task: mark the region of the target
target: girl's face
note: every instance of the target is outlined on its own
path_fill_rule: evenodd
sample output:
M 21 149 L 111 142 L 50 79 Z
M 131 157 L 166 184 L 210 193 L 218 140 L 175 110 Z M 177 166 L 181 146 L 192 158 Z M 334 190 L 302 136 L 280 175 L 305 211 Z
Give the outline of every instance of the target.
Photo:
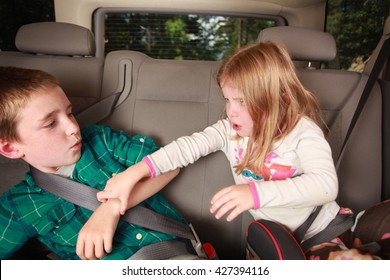
M 80 158 L 81 152 L 81 137 L 79 127 L 73 115 L 71 104 L 66 96 L 60 87 L 55 87 L 35 94 L 20 112 L 20 119 L 17 126 L 17 132 L 21 139 L 12 145 L 19 150 L 21 158 L 41 171 L 52 173 L 62 166 L 74 163 Z
M 224 83 L 221 88 L 226 102 L 225 107 L 226 112 L 231 125 L 240 137 L 248 137 L 252 136 L 253 126 L 253 122 L 248 110 L 247 106 L 244 100 L 244 95 L 239 91 L 228 83 Z

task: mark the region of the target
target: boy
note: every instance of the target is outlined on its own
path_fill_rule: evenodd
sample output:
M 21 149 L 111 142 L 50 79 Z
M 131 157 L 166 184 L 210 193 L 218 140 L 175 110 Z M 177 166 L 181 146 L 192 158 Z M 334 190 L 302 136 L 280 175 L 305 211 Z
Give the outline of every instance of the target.
M 97 189 L 102 190 L 110 177 L 141 160 L 144 156 L 158 149 L 152 139 L 139 135 L 131 137 L 103 126 L 90 126 L 81 131 L 72 112 L 72 106 L 56 79 L 44 71 L 9 67 L 0 67 L 0 154 L 11 159 L 21 158 L 36 169 L 48 173 L 56 173 Z M 0 198 L 0 259 L 10 258 L 30 239 L 35 237 L 63 259 L 127 259 L 143 246 L 165 240 L 175 239 L 175 236 L 149 230 L 119 220 L 119 199 L 110 199 L 101 205 L 93 212 L 73 204 L 43 190 L 36 184 L 28 172 L 23 181 L 6 192 Z M 181 215 L 159 194 L 152 196 L 175 177 L 179 171 L 174 171 L 161 178 L 151 179 L 140 182 L 129 201 L 129 208 L 141 202 L 147 207 L 159 213 L 185 223 Z

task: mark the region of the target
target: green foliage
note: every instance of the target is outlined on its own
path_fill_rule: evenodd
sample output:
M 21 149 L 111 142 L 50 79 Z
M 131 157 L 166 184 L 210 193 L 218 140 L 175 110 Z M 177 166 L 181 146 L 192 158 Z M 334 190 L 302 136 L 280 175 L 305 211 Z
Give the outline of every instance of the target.
M 335 37 L 338 50 L 338 55 L 341 68 L 348 69 L 355 60 L 359 59 L 366 60 L 370 55 L 377 44 L 383 32 L 383 27 L 386 19 L 390 14 L 390 1 L 388 0 L 336 0 L 328 0 L 327 30 Z
M 123 13 L 117 13 L 113 14 L 108 14 L 106 20 L 106 35 L 107 43 L 105 47 L 106 53 L 113 50 L 120 49 L 129 49 L 140 51 L 156 58 L 183 59 L 210 60 L 218 60 L 224 57 L 237 48 L 243 45 L 255 42 L 261 29 L 266 27 L 275 25 L 274 21 L 259 19 L 250 19 L 216 16 L 182 15 Z

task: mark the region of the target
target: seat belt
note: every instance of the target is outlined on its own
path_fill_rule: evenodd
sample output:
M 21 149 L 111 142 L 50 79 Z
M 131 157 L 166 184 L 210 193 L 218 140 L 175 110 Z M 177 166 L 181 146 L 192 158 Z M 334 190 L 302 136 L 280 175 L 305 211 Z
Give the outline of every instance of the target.
M 305 220 L 305 222 L 298 227 L 293 234 L 298 243 L 301 243 L 305 234 L 310 227 L 313 222 L 318 215 L 322 207 L 322 205 L 316 207 L 315 211 L 311 213 L 309 217 Z
M 200 240 L 191 224 L 187 225 L 167 217 L 147 208 L 140 206 L 135 206 L 127 210 L 125 214 L 121 216 L 121 220 L 146 228 L 179 237 L 190 241 L 198 257 L 203 258 L 207 258 Z M 45 173 L 31 166 L 30 167 L 30 172 L 36 184 L 43 189 L 63 199 L 89 210 L 94 211 L 101 203 L 96 199 L 97 189 L 91 187 L 55 174 Z M 163 252 L 161 246 L 165 247 L 166 245 L 156 243 L 148 245 L 148 250 L 140 249 L 139 253 L 135 255 L 132 259 L 160 259 L 164 256 L 167 258 L 175 254 L 183 254 L 183 246 L 172 247 L 170 252 Z
M 92 124 L 95 124 L 107 117 L 111 114 L 114 107 L 121 94 L 120 92 L 119 92 L 99 101 L 76 115 L 76 118 L 79 125 L 82 128 Z
M 352 215 L 344 214 L 338 214 L 324 229 L 310 238 L 301 243 L 301 246 L 304 251 L 306 251 L 312 247 L 331 240 L 339 236 L 346 231 L 352 227 L 355 219 Z
M 381 70 L 390 54 L 390 38 L 387 38 L 384 42 L 380 50 L 378 55 L 363 91 L 352 119 L 346 135 L 342 145 L 336 165 L 336 169 L 338 170 L 341 162 L 342 157 L 345 151 L 346 146 L 350 136 L 365 105 L 376 81 L 379 76 Z
M 94 211 L 101 203 L 96 199 L 97 189 L 88 186 L 66 178 L 56 175 L 42 172 L 33 167 L 29 168 L 35 183 L 43 189 L 53 194 L 66 200 L 89 210 Z M 169 234 L 186 239 L 196 239 L 190 227 L 187 225 L 162 215 L 142 206 L 134 206 L 121 216 L 121 219 L 129 223 L 138 225 L 150 229 Z
M 363 91 L 352 119 L 338 157 L 336 165 L 338 171 L 341 160 L 346 148 L 347 143 L 359 117 L 366 103 L 376 81 L 386 61 L 390 54 L 390 38 L 387 38 L 384 42 L 380 50 L 378 55 Z M 309 239 L 302 242 L 301 247 L 305 251 L 315 245 L 331 240 L 344 232 L 353 226 L 354 220 L 352 216 L 346 215 L 337 215 L 326 228 Z M 320 209 L 317 208 L 301 227 L 297 229 L 294 235 L 300 243 L 307 230 L 317 215 Z

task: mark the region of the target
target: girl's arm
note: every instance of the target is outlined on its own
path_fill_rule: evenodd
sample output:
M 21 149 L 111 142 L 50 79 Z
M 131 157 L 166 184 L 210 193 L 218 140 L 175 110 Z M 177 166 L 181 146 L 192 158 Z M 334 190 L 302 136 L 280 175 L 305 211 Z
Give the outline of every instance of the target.
M 123 172 L 116 175 L 107 181 L 105 189 L 97 193 L 97 199 L 102 202 L 106 202 L 109 198 L 118 198 L 120 201 L 120 214 L 124 214 L 127 209 L 136 205 L 159 191 L 173 179 L 179 173 L 179 169 L 174 170 L 155 178 L 145 178 L 150 176 L 150 171 L 148 166 L 142 161 L 128 168 Z
M 235 185 L 224 188 L 215 194 L 212 199 L 210 211 L 218 219 L 229 212 L 226 219 L 231 222 L 237 215 L 247 210 L 263 208 L 304 208 L 322 205 L 335 200 L 338 192 L 338 183 L 337 176 L 332 157 L 330 148 L 320 129 L 311 122 L 305 121 L 299 127 L 284 139 L 275 145 L 274 157 L 268 165 L 268 171 L 262 172 L 265 174 L 255 174 L 266 178 L 273 177 L 269 180 L 261 180 L 257 181 L 253 180 L 247 184 L 248 180 L 243 174 L 242 185 Z M 299 175 L 291 177 L 295 173 L 296 167 Z M 293 164 L 290 168 L 289 164 Z
M 228 139 L 230 136 L 230 125 L 228 120 L 220 120 L 215 124 L 204 129 L 203 131 L 195 133 L 189 136 L 185 136 L 181 137 L 155 152 L 147 156 L 145 161 L 148 165 L 152 176 L 157 176 L 168 171 L 187 166 L 195 162 L 201 158 L 219 150 L 226 152 L 228 143 Z
M 127 207 L 128 200 L 135 184 L 144 178 L 149 177 L 154 178 L 159 175 L 188 165 L 194 162 L 200 158 L 218 150 L 220 150 L 226 147 L 227 131 L 229 124 L 227 120 L 217 122 L 215 125 L 206 128 L 204 131 L 196 133 L 190 136 L 181 137 L 146 157 L 140 162 L 131 166 L 123 172 L 116 175 L 108 181 L 104 190 L 98 193 L 97 197 L 99 201 L 104 201 L 110 198 L 119 198 L 121 202 L 121 213 L 123 214 Z
M 163 188 L 172 180 L 179 174 L 180 169 L 176 169 L 166 173 L 159 176 L 155 178 L 145 178 L 140 180 L 134 187 L 128 200 L 128 204 L 127 209 L 128 209 L 136 205 L 160 191 Z

